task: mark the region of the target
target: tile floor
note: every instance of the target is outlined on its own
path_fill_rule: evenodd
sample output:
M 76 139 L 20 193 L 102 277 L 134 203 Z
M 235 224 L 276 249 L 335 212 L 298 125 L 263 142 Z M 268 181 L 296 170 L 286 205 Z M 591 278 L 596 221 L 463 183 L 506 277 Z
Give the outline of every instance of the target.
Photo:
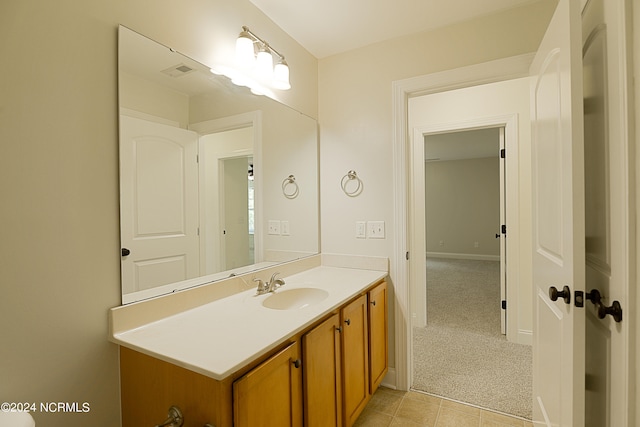
M 353 427 L 533 427 L 531 422 L 485 410 L 425 394 L 411 391 L 407 392 L 393 390 L 381 387 L 376 392 Z

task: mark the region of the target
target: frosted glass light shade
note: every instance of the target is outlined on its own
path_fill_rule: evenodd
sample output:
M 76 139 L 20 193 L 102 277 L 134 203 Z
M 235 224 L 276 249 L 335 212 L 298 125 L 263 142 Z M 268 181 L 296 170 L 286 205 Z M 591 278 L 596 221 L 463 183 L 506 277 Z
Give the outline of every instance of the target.
M 275 65 L 273 76 L 273 85 L 276 89 L 287 90 L 291 88 L 289 77 L 289 68 L 287 63 L 283 60 Z
M 243 32 L 239 36 L 236 41 L 235 57 L 235 61 L 237 65 L 243 68 L 249 68 L 253 66 L 255 61 L 255 57 L 253 41 L 248 35 Z
M 258 73 L 258 77 L 263 80 L 269 80 L 273 78 L 273 57 L 270 52 L 263 48 L 258 52 L 256 60 L 256 72 Z

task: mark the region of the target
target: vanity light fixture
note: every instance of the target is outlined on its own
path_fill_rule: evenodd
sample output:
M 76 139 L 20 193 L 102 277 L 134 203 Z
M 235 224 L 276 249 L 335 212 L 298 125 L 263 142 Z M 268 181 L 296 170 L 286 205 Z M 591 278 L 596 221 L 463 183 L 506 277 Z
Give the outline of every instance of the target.
M 254 34 L 248 27 L 244 26 L 236 41 L 235 58 L 235 67 L 220 67 L 210 70 L 217 74 L 223 74 L 230 78 L 234 84 L 249 87 L 254 94 L 263 94 L 272 88 L 282 90 L 287 90 L 291 88 L 289 77 L 289 67 L 283 55 L 270 46 L 268 42 Z

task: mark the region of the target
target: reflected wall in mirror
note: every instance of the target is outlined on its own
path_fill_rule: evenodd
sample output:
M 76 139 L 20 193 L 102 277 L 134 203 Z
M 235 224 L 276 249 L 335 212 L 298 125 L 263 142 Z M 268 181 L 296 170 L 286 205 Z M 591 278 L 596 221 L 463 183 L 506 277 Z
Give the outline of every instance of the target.
M 316 254 L 319 250 L 318 165 L 318 138 L 316 121 L 270 98 L 251 94 L 247 88 L 234 86 L 226 77 L 212 74 L 208 67 L 121 25 L 119 32 L 120 179 L 121 201 L 122 299 L 124 304 L 207 283 L 237 274 Z M 283 194 L 283 183 L 292 174 L 299 189 L 294 199 Z

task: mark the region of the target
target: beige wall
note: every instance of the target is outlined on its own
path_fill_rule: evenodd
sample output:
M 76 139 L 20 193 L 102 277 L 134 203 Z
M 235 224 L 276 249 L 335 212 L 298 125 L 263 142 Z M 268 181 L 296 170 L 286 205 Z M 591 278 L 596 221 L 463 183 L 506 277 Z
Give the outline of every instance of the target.
M 317 117 L 317 61 L 246 0 L 89 0 L 81 1 L 3 0 L 0 4 L 0 52 L 3 68 L 0 84 L 0 192 L 1 196 L 0 221 L 0 323 L 3 327 L 0 351 L 0 402 L 89 402 L 90 413 L 34 413 L 37 425 L 53 427 L 120 426 L 117 346 L 107 342 L 107 309 L 120 304 L 120 284 L 117 116 L 117 25 L 121 23 L 208 64 L 231 50 L 242 25 L 248 25 L 285 54 L 292 70 L 292 89 L 281 99 L 309 115 Z M 167 414 L 157 414 L 159 423 Z
M 494 235 L 499 232 L 500 210 L 499 157 L 486 158 L 431 162 L 425 162 L 426 234 L 427 254 L 438 256 L 452 255 L 478 259 L 500 259 L 500 242 Z M 496 152 L 498 149 L 498 140 L 496 140 Z

